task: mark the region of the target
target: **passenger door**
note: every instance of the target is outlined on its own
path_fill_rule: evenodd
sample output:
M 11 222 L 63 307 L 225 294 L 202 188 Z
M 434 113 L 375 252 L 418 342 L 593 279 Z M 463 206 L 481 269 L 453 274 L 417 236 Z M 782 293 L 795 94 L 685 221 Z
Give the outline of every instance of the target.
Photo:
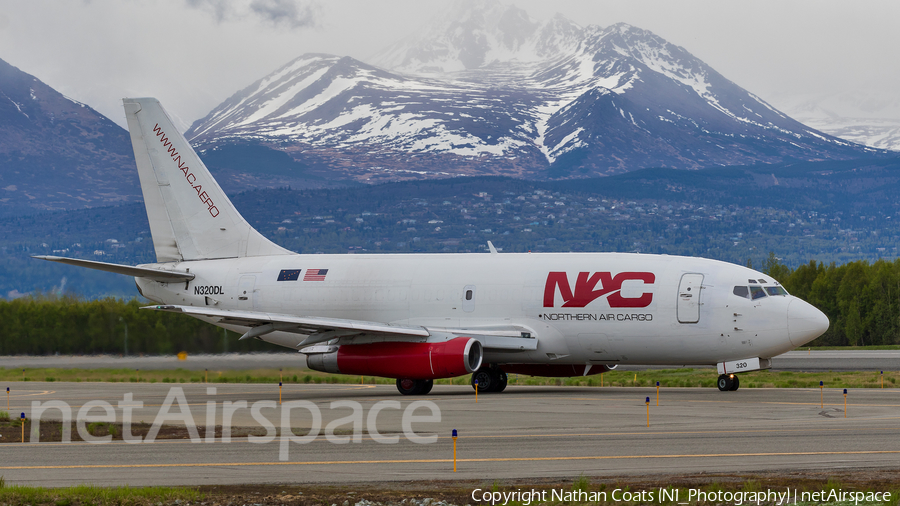
M 701 295 L 702 289 L 703 274 L 695 273 L 687 273 L 682 276 L 679 286 L 677 305 L 677 318 L 680 323 L 698 323 L 700 318 Z

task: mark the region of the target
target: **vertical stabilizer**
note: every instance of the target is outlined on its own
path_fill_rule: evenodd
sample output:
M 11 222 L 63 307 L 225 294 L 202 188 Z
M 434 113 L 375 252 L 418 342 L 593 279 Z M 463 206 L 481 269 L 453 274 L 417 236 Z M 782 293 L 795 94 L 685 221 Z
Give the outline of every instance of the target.
M 250 226 L 238 212 L 186 140 L 176 128 L 158 101 L 153 98 L 127 98 L 123 101 L 158 262 L 288 254 L 292 253 L 271 242 Z

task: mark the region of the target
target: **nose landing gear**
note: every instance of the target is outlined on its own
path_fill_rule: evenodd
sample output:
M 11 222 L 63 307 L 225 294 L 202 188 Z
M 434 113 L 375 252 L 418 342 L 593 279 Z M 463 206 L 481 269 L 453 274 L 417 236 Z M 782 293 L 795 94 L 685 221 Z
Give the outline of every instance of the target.
M 719 391 L 734 391 L 738 390 L 740 384 L 739 379 L 736 375 L 732 374 L 723 374 L 718 377 L 717 384 Z

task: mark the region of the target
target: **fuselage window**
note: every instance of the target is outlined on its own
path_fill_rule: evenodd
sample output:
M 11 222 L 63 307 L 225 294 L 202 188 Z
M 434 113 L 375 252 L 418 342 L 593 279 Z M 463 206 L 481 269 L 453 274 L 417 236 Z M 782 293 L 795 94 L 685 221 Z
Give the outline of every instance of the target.
M 768 287 L 764 287 L 767 293 L 772 296 L 783 296 L 787 295 L 786 290 L 780 286 L 772 286 Z
M 754 300 L 761 298 L 766 297 L 766 294 L 763 288 L 759 286 L 751 286 L 750 289 L 751 294 L 751 298 Z
M 471 290 L 467 290 L 465 296 L 466 300 L 472 300 L 473 298 L 473 291 Z
M 749 299 L 750 298 L 748 286 L 735 286 L 733 289 L 733 294 L 740 297 Z

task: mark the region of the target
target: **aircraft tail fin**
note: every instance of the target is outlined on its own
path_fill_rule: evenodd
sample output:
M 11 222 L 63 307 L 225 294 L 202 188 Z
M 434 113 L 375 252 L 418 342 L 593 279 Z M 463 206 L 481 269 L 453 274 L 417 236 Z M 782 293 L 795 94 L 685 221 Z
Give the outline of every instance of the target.
M 233 205 L 184 137 L 176 128 L 158 101 L 153 98 L 127 98 L 123 101 L 154 245 L 158 262 L 287 254 L 291 252 L 271 242 L 250 226 Z

